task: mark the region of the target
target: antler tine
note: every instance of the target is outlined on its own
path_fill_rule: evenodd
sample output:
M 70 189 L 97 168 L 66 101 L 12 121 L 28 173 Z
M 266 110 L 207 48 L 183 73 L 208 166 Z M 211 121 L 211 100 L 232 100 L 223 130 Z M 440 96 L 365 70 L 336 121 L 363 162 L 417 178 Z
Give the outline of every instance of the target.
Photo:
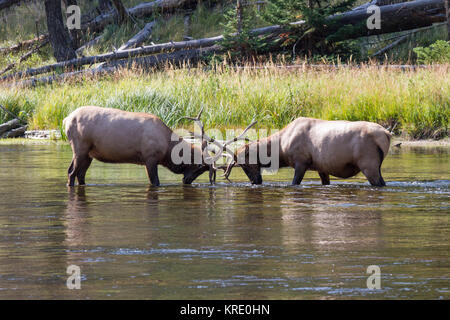
M 182 119 L 187 119 L 195 122 L 201 128 L 202 132 L 203 135 L 204 133 L 204 127 L 202 122 L 201 119 L 200 119 L 204 109 L 204 106 L 202 106 L 200 111 L 196 118 L 192 117 L 184 116 L 180 118 Z
M 204 108 L 204 106 L 202 106 L 200 111 L 198 115 L 197 114 L 197 119 L 200 120 L 200 118 L 203 112 Z
M 255 119 L 251 124 L 247 126 L 245 130 L 238 136 L 232 139 L 231 139 L 225 143 L 225 146 L 233 142 L 235 142 L 239 140 L 244 140 L 247 138 L 244 138 L 245 135 L 250 128 L 254 126 L 257 122 Z M 249 139 L 248 139 L 249 141 L 251 140 Z
M 222 176 L 223 177 L 227 180 L 230 181 L 229 178 L 229 176 L 231 173 L 232 168 L 235 166 L 236 162 L 236 161 L 232 160 L 234 161 L 231 161 L 230 163 L 226 169 L 226 170 Z
M 249 129 L 254 126 L 257 122 L 258 121 L 253 120 L 251 124 L 247 126 L 245 130 L 238 136 L 225 142 L 224 146 L 224 150 L 226 150 L 228 154 L 229 153 L 229 149 L 227 148 L 227 144 L 228 145 L 239 140 L 250 140 L 244 137 Z M 229 178 L 232 168 L 237 164 L 233 156 L 232 159 L 228 165 L 223 175 L 221 176 L 223 177 L 230 182 L 231 182 Z
M 257 122 L 258 121 L 253 121 L 239 136 L 234 138 L 227 141 L 223 144 L 214 139 L 211 138 L 204 134 L 203 135 L 208 138 L 208 142 L 213 143 L 221 149 L 222 150 L 218 154 L 213 157 L 211 157 L 213 163 L 214 163 L 222 156 L 228 157 L 234 160 L 233 156 L 231 155 L 235 154 L 226 146 L 228 145 L 239 140 L 246 140 L 251 141 L 250 139 L 244 138 L 245 135 L 250 128 L 254 126 Z M 222 152 L 225 151 L 225 154 Z

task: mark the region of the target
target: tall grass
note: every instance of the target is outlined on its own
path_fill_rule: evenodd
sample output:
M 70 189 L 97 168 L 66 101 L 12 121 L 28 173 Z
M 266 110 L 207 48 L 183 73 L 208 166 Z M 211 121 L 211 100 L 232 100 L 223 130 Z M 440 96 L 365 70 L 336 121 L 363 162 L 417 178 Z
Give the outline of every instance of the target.
M 402 71 L 365 66 L 358 68 L 345 68 L 329 71 L 316 71 L 309 69 L 290 70 L 273 68 L 269 65 L 262 69 L 233 69 L 223 65 L 215 71 L 203 71 L 199 69 L 172 69 L 146 74 L 136 72 L 122 71 L 108 78 L 83 80 L 23 89 L 15 88 L 0 88 L 0 103 L 16 113 L 21 111 L 27 116 L 31 128 L 60 129 L 63 118 L 78 107 L 85 105 L 97 105 L 125 110 L 150 112 L 157 115 L 171 127 L 187 125 L 179 120 L 182 116 L 195 114 L 203 105 L 205 109 L 203 118 L 208 127 L 235 127 L 247 125 L 252 118 L 258 119 L 260 127 L 281 128 L 297 117 L 304 116 L 325 119 L 364 120 L 377 122 L 387 127 L 396 126 L 396 133 L 414 138 L 439 137 L 448 136 L 450 112 L 450 88 L 449 65 L 414 71 Z M 0 112 L 0 121 L 9 117 Z

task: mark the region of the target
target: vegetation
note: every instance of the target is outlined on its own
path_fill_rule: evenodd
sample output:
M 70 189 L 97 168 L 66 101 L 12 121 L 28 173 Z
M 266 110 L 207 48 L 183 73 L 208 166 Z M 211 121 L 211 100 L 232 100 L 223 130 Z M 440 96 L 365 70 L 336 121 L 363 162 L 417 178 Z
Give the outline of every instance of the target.
M 23 117 L 27 117 L 31 128 L 60 129 L 63 118 L 76 108 L 83 105 L 95 105 L 118 108 L 125 110 L 151 112 L 162 118 L 170 126 L 175 127 L 189 124 L 178 120 L 183 116 L 196 114 L 201 107 L 205 105 L 204 120 L 209 128 L 223 128 L 233 126 L 245 126 L 254 116 L 262 127 L 281 128 L 297 117 L 306 116 L 327 119 L 365 120 L 377 122 L 387 127 L 395 127 L 395 132 L 414 139 L 448 137 L 450 113 L 450 83 L 448 65 L 414 71 L 403 71 L 367 66 L 318 71 L 310 69 L 281 69 L 267 63 L 263 69 L 234 69 L 224 62 L 212 71 L 191 70 L 185 69 L 177 70 L 169 68 L 163 71 L 146 74 L 123 70 L 107 78 L 97 79 L 93 78 L 31 88 L 2 88 L 0 92 L 0 104 Z M 0 123 L 10 118 L 7 114 L 0 113 Z
M 429 64 L 436 63 L 450 63 L 450 41 L 438 40 L 433 44 L 426 48 L 420 47 L 414 49 L 414 52 L 417 54 L 419 63 Z
M 348 25 L 341 27 L 336 26 L 331 22 L 327 22 L 327 18 L 333 15 L 351 10 L 355 6 L 356 0 L 315 1 L 305 0 L 270 0 L 264 15 L 265 19 L 273 24 L 281 24 L 287 26 L 289 31 L 284 34 L 282 46 L 289 48 L 293 46 L 293 50 L 303 55 L 312 56 L 330 56 L 334 58 L 340 57 L 346 60 L 353 56 L 358 55 L 359 51 L 353 45 L 353 41 L 341 41 L 344 37 L 354 26 Z M 289 25 L 293 21 L 299 20 L 305 20 L 304 24 L 297 26 Z
M 21 117 L 27 119 L 31 129 L 56 129 L 61 127 L 62 119 L 71 111 L 80 106 L 89 104 L 155 113 L 172 127 L 188 124 L 178 120 L 183 116 L 195 114 L 201 106 L 206 106 L 205 121 L 209 127 L 244 126 L 254 115 L 262 126 L 281 128 L 299 115 L 328 119 L 341 119 L 374 121 L 391 128 L 395 126 L 395 133 L 414 138 L 440 138 L 449 134 L 450 87 L 448 73 L 449 43 L 444 41 L 434 42 L 446 38 L 446 26 L 442 24 L 425 30 L 373 36 L 350 41 L 341 41 L 339 37 L 347 31 L 345 27 L 321 37 L 324 17 L 368 1 L 335 0 L 330 7 L 324 5 L 328 1 L 273 0 L 267 5 L 243 7 L 242 31 L 238 37 L 231 36 L 237 29 L 235 1 L 201 1 L 191 13 L 189 36 L 195 39 L 225 34 L 224 46 L 235 53 L 212 57 L 207 67 L 203 65 L 198 69 L 174 70 L 169 66 L 157 72 L 145 73 L 121 70 L 105 78 L 87 78 L 31 88 L 0 87 L 0 104 Z M 119 25 L 110 24 L 100 33 L 102 37 L 99 43 L 85 51 L 84 55 L 93 55 L 114 50 L 133 36 L 147 23 L 156 19 L 157 23 L 147 44 L 182 40 L 186 35 L 184 21 L 185 12 L 181 10 L 170 14 L 160 13 Z M 8 47 L 16 43 L 46 32 L 44 7 L 41 2 L 32 2 L 0 14 L 0 19 L 6 23 L 0 23 L 0 47 Z M 289 21 L 303 19 L 308 22 L 300 28 L 294 28 L 276 39 L 282 49 L 255 61 L 264 61 L 263 68 L 256 70 L 248 68 L 240 69 L 230 66 L 230 58 L 255 57 L 266 51 L 265 42 L 249 33 L 250 29 L 278 23 L 286 25 Z M 277 69 L 272 64 L 293 61 L 292 46 L 299 41 L 305 41 L 297 52 L 297 63 L 320 62 L 331 63 L 366 61 L 360 68 L 354 67 L 318 71 L 307 67 L 303 69 Z M 412 71 L 378 68 L 369 62 L 373 53 L 407 34 L 408 39 L 378 58 L 386 63 L 441 63 L 445 65 Z M 55 62 L 51 48 L 46 46 L 11 71 L 22 70 Z M 19 59 L 28 49 L 0 55 L 0 70 Z M 96 5 L 96 1 L 80 1 L 82 12 L 90 12 L 89 5 Z M 142 0 L 122 0 L 126 8 L 139 4 Z M 0 123 L 10 119 L 9 115 L 0 110 Z M 85 34 L 82 42 L 90 40 L 99 34 Z M 310 8 L 311 3 L 323 5 Z
M 99 43 L 83 53 L 87 55 L 93 55 L 114 50 L 119 47 L 134 35 L 147 23 L 156 19 L 157 23 L 149 40 L 143 44 L 159 43 L 182 40 L 185 33 L 184 26 L 184 14 L 182 11 L 169 14 L 158 14 L 149 17 L 137 19 L 127 24 L 117 25 L 111 24 L 101 33 L 103 37 Z M 0 47 L 8 47 L 22 41 L 34 38 L 37 33 L 42 34 L 46 32 L 46 21 L 43 3 L 31 1 L 24 5 L 18 6 L 13 9 L 0 12 Z M 367 61 L 371 55 L 391 42 L 393 37 L 401 36 L 403 33 L 362 38 L 354 41 L 335 41 L 339 34 L 345 33 L 344 29 L 323 40 L 315 52 L 309 57 L 310 61 L 323 61 L 333 63 L 349 59 L 363 61 Z M 342 5 L 351 6 L 347 1 L 338 1 L 336 6 L 319 10 L 300 12 L 301 7 L 291 11 L 283 7 L 282 3 L 289 4 L 293 0 L 270 0 L 268 5 L 252 6 L 244 7 L 244 15 L 249 27 L 258 27 L 265 26 L 275 23 L 287 23 L 288 19 L 309 19 L 312 26 L 320 26 L 320 22 L 327 13 L 345 11 Z M 201 2 L 192 13 L 190 25 L 190 36 L 197 39 L 222 34 L 232 30 L 230 23 L 231 16 L 227 21 L 227 13 L 234 12 L 236 1 L 220 0 L 209 0 Z M 389 62 L 400 63 L 414 63 L 417 57 L 412 48 L 428 46 L 437 40 L 446 40 L 446 28 L 443 24 L 434 28 L 418 32 L 410 36 L 406 42 L 399 45 L 387 53 L 386 57 Z M 31 67 L 37 67 L 55 62 L 50 45 L 48 45 L 14 68 L 11 72 L 22 70 Z M 292 46 L 303 33 L 284 34 L 283 42 L 285 46 L 284 54 L 287 60 L 291 58 Z M 0 70 L 19 59 L 28 49 L 0 56 Z M 97 12 L 91 7 L 97 5 L 97 1 L 79 1 L 83 13 L 91 13 L 93 18 Z M 139 4 L 143 0 L 123 0 L 124 6 L 129 7 Z M 88 34 L 83 36 L 82 43 L 90 40 L 99 34 Z M 353 5 L 357 5 L 368 1 L 360 0 Z M 297 56 L 304 57 L 304 53 L 298 51 Z M 300 4 L 306 1 L 294 1 Z

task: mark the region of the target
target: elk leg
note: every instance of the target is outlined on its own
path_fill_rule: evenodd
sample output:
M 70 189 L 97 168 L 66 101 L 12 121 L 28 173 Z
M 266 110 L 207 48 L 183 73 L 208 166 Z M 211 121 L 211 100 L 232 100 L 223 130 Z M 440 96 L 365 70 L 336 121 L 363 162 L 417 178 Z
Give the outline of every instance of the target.
M 150 181 L 153 186 L 159 186 L 160 184 L 158 176 L 157 165 L 159 164 L 155 161 L 147 161 L 146 164 L 147 173 Z
M 386 184 L 384 180 L 381 175 L 381 166 L 383 159 L 381 155 L 380 157 L 377 153 L 373 152 L 366 155 L 368 156 L 358 162 L 358 166 L 363 174 L 365 175 L 371 185 L 381 187 L 385 186 Z
M 292 183 L 292 185 L 299 185 L 301 182 L 303 178 L 306 171 L 306 167 L 304 165 L 300 164 L 296 164 L 295 167 L 295 174 Z
M 68 180 L 67 185 L 70 186 L 74 186 L 75 180 L 75 174 L 73 174 L 74 170 L 74 167 L 75 159 L 74 157 L 68 169 Z
M 74 164 L 74 159 L 72 159 L 71 163 L 68 169 L 68 175 L 72 172 Z
M 328 174 L 321 172 L 319 172 L 319 175 L 321 179 L 322 185 L 330 185 L 330 179 Z
M 80 182 L 80 177 L 79 179 L 80 171 L 85 176 L 86 171 L 90 164 L 90 158 L 87 154 L 85 155 L 79 156 L 75 156 L 68 170 L 68 186 L 74 186 L 75 184 L 75 178 L 78 178 L 80 184 L 84 184 L 84 177 L 83 175 L 82 179 L 83 183 Z M 86 167 L 86 163 L 89 161 L 89 163 Z M 85 170 L 83 173 L 83 168 L 85 168 Z
M 91 164 L 93 159 L 91 157 L 87 156 L 88 157 L 84 158 L 80 164 L 80 167 L 77 174 L 77 177 L 79 185 L 85 185 L 85 179 L 86 173 L 88 169 Z
M 381 174 L 380 168 L 376 169 L 370 168 L 366 168 L 361 170 L 364 175 L 365 175 L 369 182 L 372 186 L 382 187 L 386 186 L 386 184 Z

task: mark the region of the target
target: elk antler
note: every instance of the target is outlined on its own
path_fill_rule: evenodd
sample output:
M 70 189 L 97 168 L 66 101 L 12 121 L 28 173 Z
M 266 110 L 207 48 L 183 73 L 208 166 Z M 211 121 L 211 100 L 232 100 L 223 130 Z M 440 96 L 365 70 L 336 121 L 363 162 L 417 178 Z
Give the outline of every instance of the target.
M 217 169 L 215 164 L 218 159 L 223 156 L 233 159 L 233 152 L 224 146 L 222 143 L 215 139 L 210 137 L 205 133 L 204 126 L 200 118 L 203 112 L 203 105 L 199 113 L 196 118 L 190 117 L 181 117 L 187 119 L 193 121 L 199 126 L 201 130 L 201 134 L 193 132 L 192 135 L 195 138 L 201 139 L 202 143 L 202 149 L 203 153 L 207 153 L 210 148 L 208 144 L 209 143 L 213 144 L 219 148 L 219 153 L 215 157 L 211 157 L 205 158 L 205 162 L 210 162 L 211 164 L 209 174 L 210 183 L 213 184 L 215 183 Z M 222 152 L 225 151 L 225 153 Z
M 230 182 L 229 175 L 231 174 L 231 170 L 236 164 L 234 157 L 234 152 L 227 147 L 232 143 L 241 140 L 252 141 L 245 137 L 248 130 L 258 122 L 253 120 L 251 124 L 247 126 L 245 130 L 238 136 L 223 143 L 215 139 L 208 136 L 204 131 L 204 127 L 202 122 L 200 118 L 203 112 L 203 105 L 199 113 L 196 118 L 190 117 L 181 117 L 187 119 L 193 121 L 199 126 L 201 130 L 201 134 L 193 132 L 192 137 L 201 139 L 202 143 L 202 151 L 208 153 L 209 147 L 208 143 L 215 145 L 218 149 L 218 153 L 205 159 L 205 163 L 207 161 L 211 163 L 209 175 L 210 183 L 215 184 L 216 174 L 217 169 L 223 169 L 225 173 L 221 176 Z M 221 157 L 225 157 L 231 160 L 229 164 L 225 166 L 216 167 L 216 163 Z
M 248 139 L 245 136 L 248 130 L 252 127 L 258 122 L 254 120 L 253 120 L 251 124 L 247 126 L 245 130 L 238 136 L 225 142 L 224 147 L 225 147 L 230 144 L 239 140 L 252 141 Z M 229 176 L 231 173 L 232 168 L 236 165 L 236 161 L 233 156 L 233 158 L 232 159 L 226 168 L 226 169 L 223 175 L 222 175 L 226 180 L 230 181 L 229 178 Z

